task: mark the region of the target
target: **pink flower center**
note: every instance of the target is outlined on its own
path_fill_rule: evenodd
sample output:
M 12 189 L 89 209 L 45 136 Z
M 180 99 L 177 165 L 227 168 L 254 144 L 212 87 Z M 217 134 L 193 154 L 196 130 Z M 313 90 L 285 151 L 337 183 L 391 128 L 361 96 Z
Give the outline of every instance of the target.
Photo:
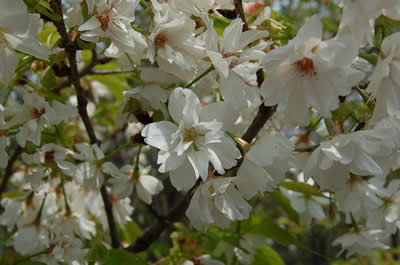
M 317 74 L 314 64 L 312 60 L 306 57 L 305 57 L 301 60 L 299 60 L 294 63 L 295 66 L 298 71 L 303 75 L 307 75 L 312 76 Z
M 31 114 L 33 119 L 38 119 L 43 115 L 47 112 L 46 111 L 45 108 L 41 108 L 40 110 L 36 108 L 34 108 L 33 107 L 32 112 Z
M 108 24 L 110 20 L 110 16 L 107 14 L 102 14 L 100 13 L 96 15 L 96 17 L 100 23 L 101 25 L 102 30 L 105 31 L 108 29 Z
M 55 157 L 54 156 L 55 151 L 53 150 L 49 151 L 48 150 L 45 154 L 45 163 L 49 163 L 53 162 Z
M 155 48 L 160 49 L 158 48 L 163 48 L 167 42 L 168 40 L 167 36 L 165 35 L 167 34 L 160 33 L 155 37 L 154 42 Z

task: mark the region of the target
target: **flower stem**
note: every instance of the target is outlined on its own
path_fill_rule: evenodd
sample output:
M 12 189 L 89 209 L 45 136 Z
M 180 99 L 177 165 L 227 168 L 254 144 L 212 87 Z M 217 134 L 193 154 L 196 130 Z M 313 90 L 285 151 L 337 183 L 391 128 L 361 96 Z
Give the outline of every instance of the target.
M 209 73 L 215 69 L 213 65 L 212 65 L 201 74 L 193 80 L 187 85 L 186 84 L 185 88 L 189 88 L 197 82 L 204 77 Z
M 112 157 L 124 149 L 130 146 L 132 146 L 132 144 L 130 143 L 126 143 L 128 144 L 125 144 L 119 147 L 113 151 L 109 154 L 105 156 L 102 160 L 105 161 L 109 160 Z
M 355 85 L 354 88 L 361 96 L 365 104 L 366 103 L 367 103 L 369 99 L 369 96 L 362 90 L 361 89 L 359 86 Z
M 16 265 L 26 261 L 34 257 L 40 256 L 40 255 L 48 253 L 48 250 L 46 250 L 33 254 L 30 255 L 22 258 L 14 262 L 12 265 Z

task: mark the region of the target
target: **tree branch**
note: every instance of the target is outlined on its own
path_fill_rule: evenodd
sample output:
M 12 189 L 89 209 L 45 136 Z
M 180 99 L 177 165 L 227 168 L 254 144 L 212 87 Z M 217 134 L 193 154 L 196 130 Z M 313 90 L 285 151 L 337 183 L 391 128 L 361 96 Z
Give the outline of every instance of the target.
M 68 54 L 69 63 L 71 70 L 69 80 L 74 86 L 77 94 L 78 104 L 78 110 L 89 137 L 91 144 L 99 144 L 100 142 L 97 138 L 87 112 L 87 106 L 88 102 L 85 96 L 84 90 L 80 84 L 80 74 L 78 70 L 76 58 L 76 53 L 77 49 L 75 44 L 71 40 L 67 32 L 63 18 L 62 4 L 60 0 L 51 0 L 50 5 L 54 12 L 61 17 L 60 21 L 53 21 L 61 37 L 61 46 L 65 49 Z M 104 183 L 100 190 L 102 197 L 109 226 L 112 244 L 112 248 L 119 248 L 120 244 L 113 214 L 112 208 L 112 204 L 108 195 Z M 96 53 L 92 53 L 94 57 L 92 62 L 97 60 Z
M 13 172 L 13 166 L 15 162 L 18 158 L 21 153 L 22 153 L 23 149 L 23 148 L 18 145 L 15 150 L 14 153 L 9 160 L 7 166 L 5 170 L 5 174 L 4 174 L 0 188 L 0 199 L 2 194 L 3 193 L 6 191 L 8 184 Z
M 99 64 L 105 64 L 111 61 L 113 59 L 111 58 L 105 57 L 101 57 L 93 56 L 93 57 L 90 63 L 79 72 L 79 76 L 81 77 L 94 73 L 94 67 Z M 56 87 L 52 89 L 53 92 L 57 93 L 61 91 L 63 89 L 73 84 L 73 80 L 70 78 L 66 80 L 57 85 Z
M 260 130 L 264 127 L 265 123 L 269 120 L 276 110 L 277 106 L 266 106 L 262 103 L 258 110 L 258 112 L 255 118 L 251 124 L 242 137 L 242 139 L 249 143 L 256 137 Z M 246 20 L 242 4 L 242 0 L 234 0 L 236 14 L 241 18 L 244 23 L 243 27 L 243 31 L 247 31 L 249 29 Z M 262 68 L 256 72 L 257 78 L 257 84 L 260 88 L 264 80 L 264 73 Z
M 243 27 L 243 31 L 247 31 L 248 29 L 248 25 L 246 21 L 245 15 L 243 7 L 242 0 L 234 0 L 235 10 L 236 13 L 238 17 L 240 17 L 244 23 Z
M 172 223 L 180 219 L 184 215 L 186 210 L 188 206 L 194 190 L 201 184 L 199 179 L 194 186 L 186 193 L 184 197 L 173 209 L 168 212 L 167 216 L 162 218 L 158 217 L 158 221 L 146 229 L 142 235 L 135 241 L 136 242 L 125 249 L 133 253 L 137 253 L 146 250 L 152 243 L 158 239 L 163 231 Z

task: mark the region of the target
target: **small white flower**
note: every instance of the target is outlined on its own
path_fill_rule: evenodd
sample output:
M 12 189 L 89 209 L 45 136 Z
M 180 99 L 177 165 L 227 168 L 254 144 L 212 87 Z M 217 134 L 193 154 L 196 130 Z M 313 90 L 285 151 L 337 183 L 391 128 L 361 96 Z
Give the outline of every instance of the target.
M 210 255 L 204 255 L 197 257 L 190 259 L 192 260 L 187 260 L 181 265 L 199 265 L 197 264 L 206 265 L 223 265 L 225 264 L 221 262 L 216 260 L 213 260 Z
M 270 43 L 265 42 L 244 50 L 250 43 L 259 39 L 267 37 L 270 33 L 267 31 L 251 30 L 243 32 L 243 21 L 239 18 L 235 18 L 225 29 L 222 38 L 219 38 L 213 26 L 212 21 L 209 23 L 207 33 L 207 41 L 206 46 L 207 50 L 207 54 L 211 60 L 215 68 L 222 77 L 227 78 L 231 69 L 236 65 L 252 60 L 258 60 L 266 54 L 262 51 L 268 47 Z
M 254 195 L 275 189 L 277 185 L 284 181 L 286 172 L 294 165 L 293 144 L 283 135 L 278 134 L 276 135 L 266 135 L 261 138 L 254 144 L 246 155 L 242 164 L 237 173 L 238 177 L 233 181 L 246 199 L 251 199 Z
M 176 88 L 170 95 L 168 108 L 170 113 L 176 124 L 167 121 L 163 121 L 149 124 L 142 130 L 142 134 L 147 144 L 160 149 L 157 162 L 161 164 L 159 171 L 163 173 L 170 172 L 170 179 L 175 188 L 179 190 L 187 190 L 195 184 L 197 178 L 207 179 L 209 165 L 210 161 L 220 174 L 224 174 L 226 169 L 233 167 L 236 163 L 236 159 L 241 157 L 240 151 L 238 150 L 233 141 L 224 134 L 224 119 L 231 120 L 230 115 L 233 114 L 226 111 L 224 102 L 219 102 L 202 107 L 197 95 L 188 89 Z
M 338 96 L 345 96 L 351 92 L 351 88 L 363 78 L 364 74 L 356 70 L 351 67 L 352 60 L 356 57 L 351 52 L 352 50 L 347 48 L 346 44 L 335 39 L 331 39 L 327 41 L 322 41 L 322 25 L 318 17 L 315 16 L 309 20 L 305 24 L 298 32 L 297 36 L 288 43 L 288 45 L 277 48 L 266 54 L 262 60 L 265 72 L 268 76 L 262 84 L 261 91 L 266 106 L 272 106 L 278 104 L 278 111 L 284 112 L 285 118 L 292 122 L 296 122 L 302 124 L 306 124 L 310 121 L 311 117 L 310 107 L 315 107 L 320 114 L 325 117 L 330 117 L 332 111 L 338 107 L 339 103 Z
M 102 186 L 104 179 L 103 174 L 98 166 L 97 162 L 104 158 L 104 154 L 98 146 L 97 143 L 91 146 L 81 143 L 75 145 L 76 149 L 75 153 L 73 154 L 74 158 L 83 161 L 83 162 L 78 165 L 75 176 L 73 176 L 78 183 L 84 185 L 89 189 L 98 189 Z
M 137 194 L 142 201 L 150 205 L 152 201 L 152 196 L 156 195 L 163 189 L 163 185 L 161 181 L 154 177 L 148 174 L 148 170 L 142 168 L 139 172 L 135 173 L 134 166 L 126 165 L 119 169 L 111 162 L 105 162 L 102 167 L 104 172 L 108 173 L 114 177 L 111 181 L 113 184 L 112 193 L 116 195 L 118 199 L 122 199 L 130 196 L 132 192 L 134 187 L 135 187 Z
M 314 196 L 310 196 L 302 193 L 291 191 L 292 190 L 280 189 L 286 196 L 290 201 L 291 206 L 300 214 L 301 223 L 306 225 L 310 225 L 313 219 L 318 221 L 322 220 L 326 218 L 326 216 L 322 207 L 323 205 L 327 205 L 329 203 L 329 199 L 322 197 Z
M 381 230 L 368 230 L 364 231 L 356 232 L 351 232 L 343 235 L 337 238 L 333 243 L 333 245 L 337 245 L 341 244 L 343 249 L 347 251 L 346 257 L 352 256 L 353 254 L 370 255 L 373 249 L 379 248 L 382 249 L 387 249 L 390 247 L 381 242 L 388 236 L 385 232 Z
M 204 48 L 198 39 L 195 38 L 194 34 L 195 24 L 193 20 L 181 14 L 170 19 L 166 16 L 154 28 L 149 38 L 150 42 L 148 53 L 148 57 L 152 63 L 157 56 L 157 62 L 163 70 L 185 79 L 185 75 L 182 74 L 190 72 L 196 69 L 197 63 L 198 60 L 204 58 Z
M 147 44 L 142 34 L 134 30 L 130 24 L 135 20 L 135 10 L 140 1 L 136 0 L 128 0 L 124 1 L 114 0 L 96 0 L 96 14 L 78 28 L 81 31 L 85 31 L 79 36 L 85 40 L 95 42 L 100 38 L 110 38 L 116 46 L 132 56 L 135 59 L 139 59 L 143 57 L 145 48 L 147 48 Z
M 247 219 L 252 208 L 242 196 L 233 183 L 234 178 L 216 178 L 218 179 L 213 179 L 201 184 L 194 193 L 186 213 L 186 215 L 189 219 L 194 227 L 199 230 L 204 230 L 208 228 L 208 226 L 213 224 L 226 229 L 230 224 L 232 222 L 236 220 L 243 220 Z
M 340 25 L 338 35 L 347 34 L 351 34 L 358 47 L 362 44 L 368 43 L 372 45 L 374 36 L 374 21 L 380 14 L 380 10 L 377 3 L 382 1 L 380 0 L 342 0 L 341 4 L 343 7 L 343 16 Z
M 350 173 L 361 176 L 386 176 L 391 168 L 393 161 L 393 152 L 395 146 L 393 142 L 393 130 L 385 128 L 378 128 L 373 130 L 359 131 L 352 133 L 340 135 L 322 143 L 313 153 L 308 162 L 304 170 L 304 174 L 306 178 L 313 177 L 323 190 L 327 189 L 333 191 L 340 189 L 349 179 Z
M 18 62 L 18 57 L 14 50 L 15 49 L 24 53 L 30 54 L 41 59 L 47 59 L 50 51 L 38 41 L 37 37 L 42 29 L 43 23 L 40 18 L 39 14 L 28 13 L 27 8 L 23 0 L 16 0 L 14 1 L 0 1 L 0 61 L 4 62 L 0 66 L 0 84 L 7 86 L 11 79 L 13 78 L 14 72 Z
M 399 77 L 400 71 L 400 33 L 396 33 L 391 35 L 384 40 L 381 46 L 381 51 L 385 57 L 379 57 L 379 61 L 375 68 L 371 78 L 371 81 L 367 89 L 370 92 L 376 97 L 376 105 L 372 119 L 373 122 L 378 121 L 385 117 L 395 115 L 396 112 L 400 111 L 400 81 Z

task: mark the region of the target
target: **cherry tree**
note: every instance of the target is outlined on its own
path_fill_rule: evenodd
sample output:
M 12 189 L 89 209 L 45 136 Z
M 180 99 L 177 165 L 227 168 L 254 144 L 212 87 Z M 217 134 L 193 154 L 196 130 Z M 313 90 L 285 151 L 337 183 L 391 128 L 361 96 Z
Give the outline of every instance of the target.
M 203 0 L 0 0 L 0 157 L 0 225 L 2 240 L 0 263 L 5 264 L 141 264 L 226 265 L 295 264 L 342 264 L 344 260 L 355 262 L 361 258 L 395 260 L 400 220 L 400 2 L 395 0 L 351 0 L 297 1 L 297 11 L 313 10 L 296 21 L 280 1 Z M 324 249 L 314 245 L 319 238 L 323 238 Z

